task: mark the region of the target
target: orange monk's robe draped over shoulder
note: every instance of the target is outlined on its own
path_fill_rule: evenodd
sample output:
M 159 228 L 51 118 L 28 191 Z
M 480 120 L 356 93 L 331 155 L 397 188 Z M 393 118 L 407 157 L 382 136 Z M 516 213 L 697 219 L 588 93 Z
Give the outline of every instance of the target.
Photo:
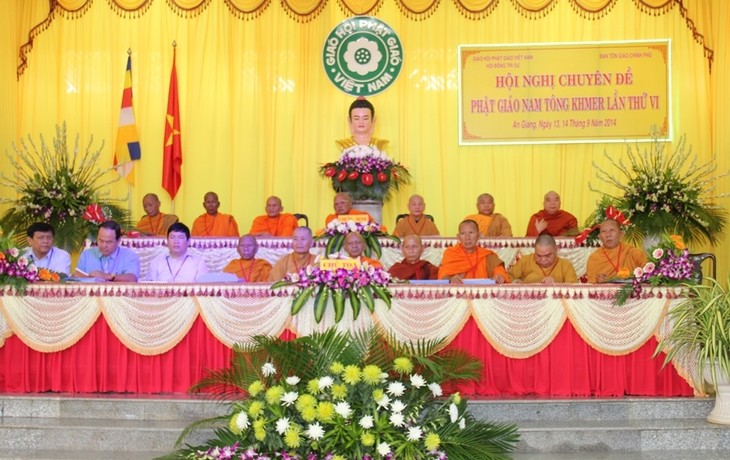
M 191 236 L 202 237 L 239 237 L 239 232 L 237 224 L 233 216 L 227 214 L 217 213 L 214 217 L 206 213 L 195 219 L 191 231 Z
M 487 237 L 513 237 L 511 226 L 508 220 L 502 215 L 498 213 L 495 213 L 490 216 L 479 214 L 470 215 L 465 218 L 466 219 L 474 220 L 478 225 L 480 235 Z
M 589 256 L 587 263 L 586 272 L 587 282 L 596 284 L 599 273 L 605 275 L 609 278 L 616 278 L 621 270 L 628 273 L 629 277 L 633 276 L 633 270 L 638 267 L 642 267 L 646 264 L 647 260 L 646 254 L 640 249 L 624 243 L 620 243 L 617 247 L 612 249 L 598 248 Z
M 361 263 L 365 263 L 366 262 L 372 267 L 379 268 L 383 268 L 382 264 L 379 260 L 370 258 L 365 256 L 360 256 L 359 259 Z
M 503 261 L 492 251 L 478 246 L 473 254 L 467 253 L 460 242 L 456 245 L 448 248 L 444 251 L 441 265 L 438 274 L 438 278 L 442 279 L 463 273 L 465 279 L 480 279 L 493 278 L 498 275 L 502 275 L 508 283 L 509 277 L 505 269 Z
M 298 226 L 298 222 L 294 214 L 282 213 L 275 217 L 269 217 L 268 215 L 264 215 L 256 217 L 253 222 L 249 233 L 252 235 L 268 235 L 277 237 L 292 236 L 294 231 Z
M 408 235 L 415 234 L 421 236 L 439 236 L 440 234 L 436 225 L 429 219 L 424 216 L 417 222 L 412 216 L 408 215 L 398 221 L 392 234 L 401 238 Z
M 415 263 L 409 263 L 404 259 L 400 262 L 396 263 L 389 268 L 389 273 L 395 278 L 402 280 L 423 280 L 438 279 L 438 267 L 425 260 L 419 260 Z
M 248 282 L 268 282 L 270 273 L 272 269 L 272 265 L 268 261 L 261 259 L 252 259 L 246 260 L 238 258 L 240 259 L 233 260 L 222 270 L 225 272 L 234 274 L 241 280 Z
M 167 231 L 170 225 L 178 221 L 177 216 L 165 214 L 160 212 L 157 216 L 151 217 L 147 215 L 142 217 L 136 226 L 137 230 L 146 235 L 167 236 Z
M 313 264 L 316 260 L 316 256 L 309 254 L 301 254 L 289 253 L 278 260 L 274 265 L 269 275 L 269 281 L 277 281 L 281 280 L 289 273 L 295 273 L 309 265 Z
M 513 282 L 518 279 L 525 283 L 540 283 L 548 276 L 553 278 L 556 283 L 577 283 L 578 279 L 574 269 L 570 261 L 559 257 L 556 262 L 552 267 L 545 269 L 537 264 L 534 253 L 522 257 L 509 271 L 510 278 Z
M 535 223 L 541 219 L 547 221 L 547 227 L 543 232 L 555 237 L 577 234 L 578 223 L 576 217 L 566 211 L 560 210 L 554 214 L 550 214 L 543 210 L 531 215 L 526 232 L 526 236 L 538 237 L 538 233 L 535 227 Z

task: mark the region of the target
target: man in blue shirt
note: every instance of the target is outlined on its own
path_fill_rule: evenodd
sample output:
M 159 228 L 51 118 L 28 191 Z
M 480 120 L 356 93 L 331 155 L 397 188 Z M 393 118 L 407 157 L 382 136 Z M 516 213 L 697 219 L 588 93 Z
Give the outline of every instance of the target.
M 36 222 L 29 226 L 26 233 L 28 246 L 24 254 L 37 268 L 44 268 L 59 274 L 69 275 L 71 270 L 71 258 L 69 252 L 54 246 L 55 229 L 50 224 L 43 222 Z
M 97 237 L 97 246 L 86 249 L 81 255 L 73 276 L 77 277 L 94 278 L 101 281 L 124 282 L 135 282 L 139 279 L 140 263 L 138 255 L 130 249 L 120 246 L 121 234 L 121 228 L 116 221 L 105 221 L 99 227 Z

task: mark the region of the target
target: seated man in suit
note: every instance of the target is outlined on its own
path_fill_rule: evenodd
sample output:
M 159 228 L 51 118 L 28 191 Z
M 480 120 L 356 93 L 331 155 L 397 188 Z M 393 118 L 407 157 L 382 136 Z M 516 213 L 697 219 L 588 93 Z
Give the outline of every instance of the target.
M 171 225 L 168 230 L 167 241 L 169 254 L 161 254 L 153 259 L 150 263 L 147 275 L 147 280 L 174 283 L 192 283 L 202 276 L 208 273 L 207 264 L 203 258 L 188 251 L 190 231 L 186 225 L 178 222 Z
M 420 195 L 414 194 L 409 198 L 408 205 L 409 214 L 398 221 L 392 234 L 401 238 L 407 235 L 413 234 L 421 236 L 440 236 L 437 226 L 425 215 L 425 210 L 426 206 L 423 197 Z
M 403 237 L 401 244 L 401 249 L 404 259 L 400 262 L 395 263 L 388 271 L 395 278 L 402 280 L 434 280 L 438 278 L 438 268 L 429 262 L 421 259 L 423 248 L 421 238 L 415 234 L 411 234 Z
M 82 252 L 76 268 L 73 273 L 73 277 L 94 278 L 102 281 L 123 282 L 137 282 L 140 272 L 140 262 L 139 257 L 133 250 L 120 246 L 122 233 L 120 225 L 116 222 L 109 220 L 99 225 L 97 236 L 97 246 L 88 248 Z
M 245 282 L 264 282 L 268 281 L 272 266 L 268 261 L 255 258 L 258 248 L 257 239 L 251 235 L 245 235 L 239 238 L 237 250 L 241 257 L 230 262 L 222 271 L 235 274 L 240 281 Z
M 302 269 L 315 262 L 316 256 L 309 252 L 314 243 L 314 239 L 311 229 L 307 227 L 301 226 L 294 230 L 292 237 L 292 246 L 293 252 L 283 256 L 275 263 L 269 275 L 269 281 L 277 281 L 281 280 L 289 273 L 297 273 Z
M 509 282 L 509 277 L 505 269 L 503 261 L 491 250 L 478 246 L 479 235 L 477 223 L 472 220 L 465 220 L 460 223 L 457 238 L 460 242 L 454 246 L 447 248 L 444 252 L 438 276 L 439 279 L 448 279 L 451 284 L 463 284 L 463 279 L 491 279 L 498 284 Z
M 220 204 L 217 194 L 213 192 L 209 192 L 204 195 L 204 199 L 203 206 L 207 212 L 194 219 L 191 235 L 198 237 L 239 237 L 239 232 L 237 224 L 233 216 L 218 212 Z
M 536 239 L 534 246 L 534 253 L 521 257 L 519 261 L 509 270 L 509 275 L 512 283 L 541 283 L 545 284 L 566 283 L 577 283 L 578 281 L 575 271 L 570 261 L 557 256 L 558 249 L 555 240 L 551 235 L 543 234 Z
M 249 233 L 254 236 L 290 237 L 298 226 L 297 218 L 292 214 L 281 212 L 284 210 L 280 197 L 272 196 L 267 199 L 265 209 L 267 214 L 256 217 L 253 222 Z
M 167 231 L 170 225 L 178 221 L 177 216 L 160 212 L 160 206 L 161 204 L 157 195 L 153 193 L 147 193 L 144 197 L 142 202 L 145 214 L 136 225 L 136 229 L 143 235 L 148 236 L 167 236 Z

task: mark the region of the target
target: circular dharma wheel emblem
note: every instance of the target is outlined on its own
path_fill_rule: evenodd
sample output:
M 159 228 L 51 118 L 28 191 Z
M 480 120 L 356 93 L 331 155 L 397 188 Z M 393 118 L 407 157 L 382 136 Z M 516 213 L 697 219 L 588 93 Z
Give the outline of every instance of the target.
M 392 85 L 401 71 L 403 59 L 403 50 L 401 42 L 396 33 L 385 23 L 376 18 L 368 16 L 356 16 L 340 23 L 330 32 L 324 44 L 323 55 L 324 68 L 329 79 L 338 89 L 352 96 L 370 96 L 380 93 Z

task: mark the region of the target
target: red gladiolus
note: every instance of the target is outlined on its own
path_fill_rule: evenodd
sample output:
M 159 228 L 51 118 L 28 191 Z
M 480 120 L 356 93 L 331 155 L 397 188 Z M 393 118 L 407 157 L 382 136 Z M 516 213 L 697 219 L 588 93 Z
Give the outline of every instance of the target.
M 333 177 L 336 173 L 337 172 L 335 167 L 329 167 L 325 172 L 325 176 L 328 177 Z
M 359 174 L 357 171 L 353 171 L 346 177 L 350 180 L 355 180 L 358 178 Z
M 371 186 L 373 184 L 374 180 L 373 175 L 369 173 L 366 173 L 362 175 L 361 180 L 363 184 L 367 186 Z
M 347 171 L 345 170 L 340 170 L 336 178 L 339 182 L 343 182 L 347 177 Z
M 377 178 L 379 182 L 386 182 L 388 179 L 387 174 L 384 172 L 382 171 L 377 174 Z

